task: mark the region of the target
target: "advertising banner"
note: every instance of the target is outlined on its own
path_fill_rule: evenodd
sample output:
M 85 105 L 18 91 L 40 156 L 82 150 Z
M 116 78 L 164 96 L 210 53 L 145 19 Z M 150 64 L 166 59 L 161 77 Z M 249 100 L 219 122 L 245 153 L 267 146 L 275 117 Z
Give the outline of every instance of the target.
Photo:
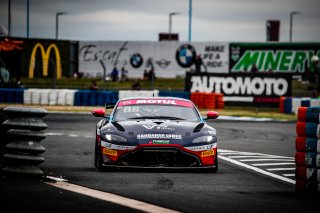
M 320 56 L 320 43 L 298 43 L 293 43 L 230 43 L 230 49 L 229 53 L 230 55 L 229 64 L 230 72 L 234 73 L 237 72 L 251 72 L 254 64 L 257 66 L 258 72 L 275 72 L 297 74 L 302 74 L 309 71 L 311 66 L 311 60 L 312 56 L 316 55 Z
M 190 92 L 223 93 L 224 95 L 224 101 L 245 102 L 278 102 L 280 96 L 291 96 L 291 75 L 285 74 L 281 74 L 273 75 L 275 74 L 252 73 L 217 74 L 208 74 L 187 74 L 185 83 L 186 87 L 185 90 Z
M 58 79 L 62 77 L 70 77 L 69 69 L 70 59 L 70 41 L 60 41 L 44 39 L 27 39 L 7 37 L 0 39 L 0 69 L 6 69 L 10 74 L 10 78 L 14 78 L 27 77 L 31 78 L 40 77 L 52 77 L 54 76 Z
M 66 77 L 70 77 L 69 69 L 70 55 L 70 42 L 68 41 L 43 40 L 31 39 L 33 40 L 26 40 L 27 48 L 24 56 L 23 56 L 27 66 L 24 70 L 28 71 L 23 73 L 23 75 L 28 77 L 32 79 L 36 77 L 55 77 L 59 80 L 62 76 Z
M 227 73 L 229 68 L 228 62 L 229 52 L 229 47 L 227 43 L 207 42 L 196 42 L 190 43 L 167 41 L 158 42 L 122 41 L 81 41 L 79 44 L 79 71 L 85 75 L 93 77 L 109 75 L 115 66 L 120 71 L 122 67 L 126 69 L 129 77 L 142 77 L 144 71 L 153 67 L 157 77 L 172 78 L 179 76 L 185 76 L 186 71 L 194 71 L 196 56 L 200 54 L 204 65 L 200 68 L 202 72 L 217 73 Z

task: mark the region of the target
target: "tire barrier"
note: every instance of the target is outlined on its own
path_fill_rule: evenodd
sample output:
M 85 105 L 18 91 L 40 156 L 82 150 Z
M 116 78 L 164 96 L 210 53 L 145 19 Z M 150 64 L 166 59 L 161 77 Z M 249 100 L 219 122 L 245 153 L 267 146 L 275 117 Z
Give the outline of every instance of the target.
M 156 90 L 152 91 L 148 90 L 122 90 L 118 91 L 96 90 L 97 91 L 88 90 L 55 89 L 40 89 L 32 88 L 30 89 L 0 89 L 0 103 L 19 103 L 31 105 L 44 105 L 42 106 L 50 105 L 83 106 L 104 106 L 105 104 L 110 105 L 117 103 L 119 99 L 131 97 L 176 97 L 190 99 L 200 108 L 215 109 L 224 109 L 224 95 L 221 93 L 199 93 L 195 92 L 193 93 L 182 91 L 162 91 Z
M 47 129 L 47 125 L 43 122 L 42 118 L 47 115 L 47 110 L 40 108 L 31 108 L 9 107 L 3 109 L 6 119 L 1 126 L 7 130 L 6 133 L 7 137 L 4 143 L 4 149 L 2 157 L 2 170 L 8 173 L 28 175 L 38 176 L 43 175 L 43 171 L 37 166 L 45 161 L 41 154 L 46 150 L 40 143 L 46 136 L 43 130 Z
M 296 177 L 296 183 L 295 187 L 297 192 L 309 192 L 313 193 L 320 192 L 320 122 L 319 117 L 320 107 L 300 107 L 297 109 L 298 119 L 296 126 L 296 133 L 297 135 L 295 143 L 296 147 L 295 159 L 296 169 L 295 173 Z
M 224 108 L 223 94 L 221 93 L 208 93 L 196 92 L 192 92 L 190 98 L 191 96 L 191 100 L 196 104 L 198 108 L 213 109 L 220 109 Z
M 314 98 L 304 97 L 300 98 L 288 97 L 280 97 L 279 102 L 279 112 L 287 114 L 297 114 L 298 112 L 298 108 L 301 107 L 311 107 L 315 106 L 316 107 L 320 106 L 320 99 L 318 98 Z
M 23 98 L 23 102 L 24 104 L 45 105 L 66 105 L 70 106 L 74 105 L 74 95 L 77 90 L 61 89 L 28 89 L 24 90 Z

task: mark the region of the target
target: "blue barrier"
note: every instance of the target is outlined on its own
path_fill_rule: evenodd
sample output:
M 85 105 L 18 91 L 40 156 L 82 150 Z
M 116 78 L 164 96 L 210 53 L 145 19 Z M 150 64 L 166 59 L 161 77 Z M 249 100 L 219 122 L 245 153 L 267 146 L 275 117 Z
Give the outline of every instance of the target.
M 23 100 L 24 88 L 0 88 L 0 102 L 3 103 L 23 103 Z
M 106 104 L 115 104 L 118 100 L 118 92 L 116 91 L 96 91 L 84 90 L 80 90 L 75 93 L 74 104 L 76 106 L 103 106 Z
M 159 91 L 159 97 L 176 97 L 181 98 L 190 99 L 190 98 L 191 93 L 190 92 L 178 91 Z
M 286 98 L 284 101 L 284 113 L 289 114 L 293 113 L 292 112 L 292 98 Z

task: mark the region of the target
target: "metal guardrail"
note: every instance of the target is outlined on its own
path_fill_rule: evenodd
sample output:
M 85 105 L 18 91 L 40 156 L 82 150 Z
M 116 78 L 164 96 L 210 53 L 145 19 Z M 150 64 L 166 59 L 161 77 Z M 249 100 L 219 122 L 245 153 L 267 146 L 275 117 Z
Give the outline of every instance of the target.
M 42 108 L 34 108 L 12 107 L 7 107 L 2 110 L 6 120 L 2 122 L 1 129 L 5 139 L 1 145 L 2 148 L 1 153 L 1 168 L 4 172 L 29 175 L 43 175 L 43 171 L 37 166 L 45 160 L 41 155 L 46 149 L 41 145 L 41 141 L 47 137 L 43 131 L 47 128 L 47 124 L 43 122 L 42 118 L 47 115 L 47 111 Z

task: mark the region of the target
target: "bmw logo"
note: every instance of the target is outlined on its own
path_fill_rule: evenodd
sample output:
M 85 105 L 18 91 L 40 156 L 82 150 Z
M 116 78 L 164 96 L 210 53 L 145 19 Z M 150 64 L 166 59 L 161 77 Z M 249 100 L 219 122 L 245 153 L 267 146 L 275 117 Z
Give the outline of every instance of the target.
M 179 65 L 184 68 L 188 68 L 193 65 L 194 62 L 196 57 L 196 52 L 194 48 L 194 47 L 189 44 L 184 44 L 177 49 L 176 54 L 176 60 Z
M 139 68 L 143 63 L 143 57 L 138 53 L 136 53 L 132 55 L 130 59 L 130 63 L 132 67 L 137 68 Z

